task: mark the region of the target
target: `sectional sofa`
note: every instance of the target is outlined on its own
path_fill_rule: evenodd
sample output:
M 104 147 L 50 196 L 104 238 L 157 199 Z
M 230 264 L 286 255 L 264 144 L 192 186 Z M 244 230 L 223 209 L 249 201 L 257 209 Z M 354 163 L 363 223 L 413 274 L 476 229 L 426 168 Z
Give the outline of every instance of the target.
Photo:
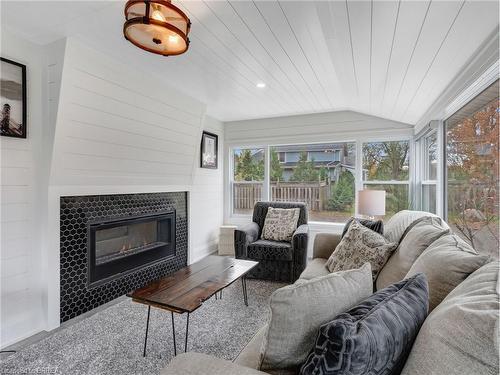
M 498 277 L 500 266 L 499 260 L 491 259 L 470 275 L 464 275 L 465 280 L 453 289 L 430 313 L 421 328 L 407 360 L 402 375 L 452 374 L 467 375 L 498 374 L 499 370 L 498 358 L 499 312 Z M 216 374 L 224 375 L 237 374 L 284 374 L 295 373 L 285 370 L 259 371 L 260 361 L 260 350 L 267 330 L 264 325 L 255 335 L 233 362 L 198 353 L 185 353 L 179 355 L 162 371 L 162 375 L 184 374 L 189 375 Z M 341 239 L 337 234 L 324 233 L 316 235 L 312 258 L 296 283 L 329 274 L 325 263 Z M 384 235 L 387 239 L 401 243 L 401 239 L 414 223 L 424 217 L 437 217 L 429 213 L 417 211 L 402 211 L 391 218 L 385 225 Z M 451 236 L 447 241 L 456 241 L 456 251 L 471 251 L 450 230 L 446 223 L 440 219 L 440 234 L 434 237 Z M 416 260 L 394 255 L 385 267 L 396 267 L 407 268 Z M 460 264 L 450 264 L 451 269 L 461 274 Z M 449 256 L 450 262 L 454 262 L 454 256 Z M 428 233 L 423 236 L 433 235 Z

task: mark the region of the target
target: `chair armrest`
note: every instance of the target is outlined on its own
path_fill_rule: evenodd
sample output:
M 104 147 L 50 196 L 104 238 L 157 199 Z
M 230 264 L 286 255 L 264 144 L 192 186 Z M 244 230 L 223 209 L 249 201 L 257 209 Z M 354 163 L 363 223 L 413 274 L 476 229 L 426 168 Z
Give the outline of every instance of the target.
M 169 364 L 159 373 L 162 375 L 204 375 L 208 374 L 221 375 L 232 375 L 236 374 L 243 375 L 262 375 L 266 373 L 250 368 L 241 366 L 229 361 L 203 354 L 192 352 L 180 354 L 173 358 Z
M 307 264 L 307 255 L 309 232 L 309 228 L 307 224 L 303 224 L 297 228 L 292 237 L 293 261 L 293 278 L 292 282 L 298 279 L 300 275 L 304 270 Z
M 259 231 L 259 227 L 257 223 L 252 222 L 239 229 L 235 230 L 234 234 L 235 252 L 235 258 L 245 258 L 247 255 L 247 247 L 250 243 L 255 242 L 258 238 Z
M 313 248 L 313 258 L 324 258 L 328 259 L 335 249 L 341 240 L 341 234 L 325 233 L 318 233 L 315 237 Z

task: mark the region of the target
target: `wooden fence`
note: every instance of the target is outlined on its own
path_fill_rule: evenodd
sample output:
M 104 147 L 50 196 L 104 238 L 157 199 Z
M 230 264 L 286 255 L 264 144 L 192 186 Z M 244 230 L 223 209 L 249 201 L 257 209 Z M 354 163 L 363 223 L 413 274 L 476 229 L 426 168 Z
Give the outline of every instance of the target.
M 302 202 L 306 204 L 310 210 L 317 211 L 324 210 L 330 194 L 330 186 L 325 183 L 314 183 L 292 182 L 280 183 L 274 182 L 270 184 L 271 192 L 271 200 L 275 201 L 290 202 Z M 233 208 L 237 210 L 244 210 L 253 209 L 255 202 L 262 200 L 262 189 L 263 183 L 253 182 L 233 182 Z

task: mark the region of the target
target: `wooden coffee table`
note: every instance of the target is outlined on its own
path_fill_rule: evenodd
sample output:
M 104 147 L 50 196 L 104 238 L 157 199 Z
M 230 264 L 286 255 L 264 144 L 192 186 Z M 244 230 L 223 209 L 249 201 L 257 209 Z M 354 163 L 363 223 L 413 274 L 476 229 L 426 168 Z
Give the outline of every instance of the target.
M 204 301 L 219 292 L 222 298 L 222 290 L 241 277 L 242 283 L 244 304 L 248 307 L 248 300 L 245 275 L 258 264 L 258 262 L 218 256 L 209 256 L 172 274 L 153 282 L 126 295 L 136 302 L 148 305 L 146 329 L 143 356 L 146 356 L 146 349 L 150 315 L 150 310 L 152 306 L 171 312 L 174 350 L 174 355 L 177 355 L 174 317 L 174 313 L 182 314 L 187 312 L 187 317 L 185 341 L 185 351 L 187 351 L 189 320 L 190 314 L 202 305 Z

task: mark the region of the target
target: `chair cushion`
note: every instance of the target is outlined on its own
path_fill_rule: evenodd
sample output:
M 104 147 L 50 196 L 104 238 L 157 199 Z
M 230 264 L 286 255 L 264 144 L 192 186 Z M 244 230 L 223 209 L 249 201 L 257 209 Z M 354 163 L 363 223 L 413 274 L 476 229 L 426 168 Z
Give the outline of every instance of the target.
M 431 374 L 454 375 L 477 374 L 499 374 L 498 340 L 499 318 L 498 276 L 500 271 L 500 263 L 496 261 L 487 264 L 476 271 L 452 291 L 429 315 L 420 330 L 404 368 L 402 375 L 426 375 Z
M 330 274 L 330 272 L 326 266 L 327 259 L 321 258 L 316 258 L 309 261 L 304 271 L 300 275 L 299 279 L 305 280 L 309 280 L 316 277 L 323 276 Z
M 346 223 L 344 227 L 343 231 L 341 235 L 341 238 L 343 238 L 347 232 L 352 221 L 356 221 L 366 227 L 378 233 L 383 235 L 384 228 L 383 225 L 383 221 L 381 220 L 374 221 L 376 220 L 363 219 L 351 217 Z
M 397 245 L 389 242 L 381 235 L 374 231 L 365 227 L 356 221 L 352 221 L 348 231 L 328 260 L 326 265 L 330 272 L 359 268 L 362 265 L 368 261 L 371 265 L 374 281 L 387 260 L 395 249 Z
M 247 249 L 247 257 L 251 259 L 262 260 L 275 260 L 292 261 L 293 257 L 293 253 L 291 243 L 287 242 L 272 241 L 266 240 L 261 239 L 254 242 L 249 245 Z
M 271 316 L 262 349 L 260 370 L 298 368 L 304 362 L 314 343 L 315 337 L 319 326 L 329 321 L 339 314 L 358 304 L 372 294 L 373 288 L 370 265 L 368 263 L 359 269 L 335 273 L 307 280 L 278 289 L 271 295 L 269 303 L 271 311 Z
M 339 315 L 332 321 L 320 327 L 315 346 L 308 358 L 301 369 L 301 375 L 316 374 L 347 374 L 351 375 L 372 374 L 399 374 L 409 354 L 420 327 L 427 316 L 428 298 L 427 282 L 424 274 L 419 274 L 377 292 L 347 312 Z
M 449 229 L 443 227 L 441 218 L 428 216 L 416 220 L 407 228 L 399 245 L 382 269 L 376 281 L 376 289 L 379 290 L 404 279 L 406 275 L 417 258 L 437 239 L 448 233 Z
M 414 263 L 405 277 L 409 277 L 417 273 L 425 273 L 427 277 L 429 285 L 429 310 L 431 311 L 442 302 L 442 301 L 455 287 L 461 283 L 472 273 L 488 262 L 489 257 L 478 255 L 470 246 L 467 250 L 467 245 L 456 235 L 447 235 L 440 238 L 430 245 Z
M 297 228 L 297 224 L 299 216 L 300 210 L 299 208 L 294 208 L 286 209 L 269 207 L 267 213 L 262 231 L 262 239 L 277 241 L 288 241 L 290 242 L 294 233 Z

